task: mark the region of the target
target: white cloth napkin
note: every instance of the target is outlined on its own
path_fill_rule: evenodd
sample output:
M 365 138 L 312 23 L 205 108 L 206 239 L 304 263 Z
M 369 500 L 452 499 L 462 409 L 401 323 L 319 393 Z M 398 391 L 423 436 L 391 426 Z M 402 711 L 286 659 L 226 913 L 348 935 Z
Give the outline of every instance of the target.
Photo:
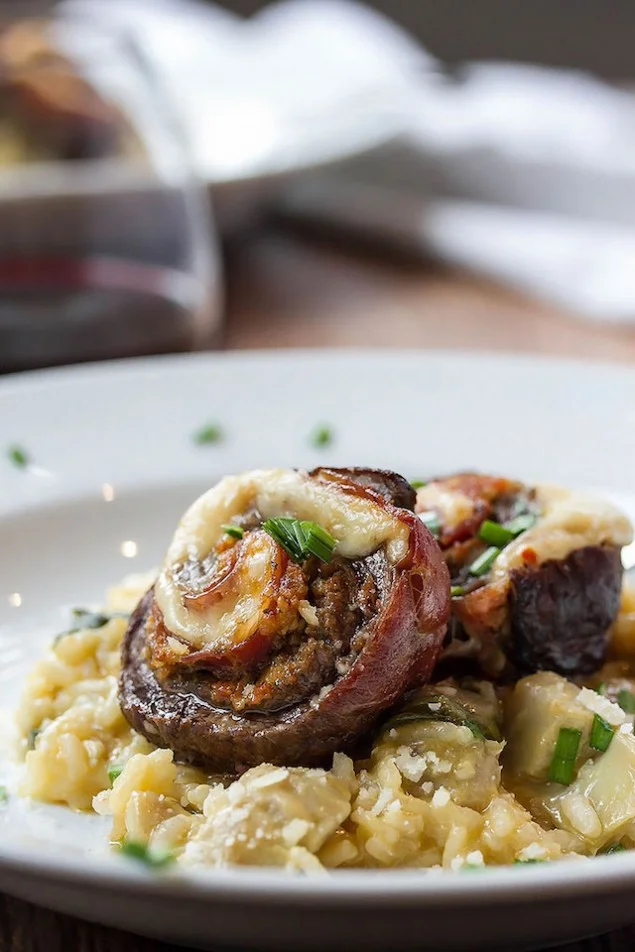
M 166 83 L 188 132 L 197 166 L 213 182 L 238 180 L 287 171 L 384 142 L 399 130 L 399 142 L 297 186 L 286 198 L 286 211 L 386 238 L 482 273 L 599 321 L 635 322 L 635 96 L 581 73 L 499 63 L 468 64 L 458 78 L 445 77 L 443 68 L 410 37 L 387 20 L 351 0 L 287 0 L 244 22 L 197 0 L 65 0 L 64 9 L 74 9 L 130 28 Z
M 635 322 L 635 95 L 578 72 L 499 63 L 480 63 L 467 66 L 457 79 L 439 80 L 432 70 L 413 87 L 407 127 L 399 142 L 293 189 L 285 199 L 285 212 L 305 218 L 312 218 L 362 234 L 384 235 L 386 240 L 485 275 L 590 319 L 628 324 Z
M 334 0 L 286 0 L 245 21 L 215 6 L 195 0 L 63 0 L 61 13 L 79 14 L 110 28 L 121 28 L 132 35 L 158 75 L 189 137 L 193 159 L 201 176 L 214 185 L 279 174 L 337 158 L 380 143 L 402 130 L 413 83 L 428 69 L 433 60 L 396 26 L 357 3 Z M 135 109 L 133 95 L 126 104 Z

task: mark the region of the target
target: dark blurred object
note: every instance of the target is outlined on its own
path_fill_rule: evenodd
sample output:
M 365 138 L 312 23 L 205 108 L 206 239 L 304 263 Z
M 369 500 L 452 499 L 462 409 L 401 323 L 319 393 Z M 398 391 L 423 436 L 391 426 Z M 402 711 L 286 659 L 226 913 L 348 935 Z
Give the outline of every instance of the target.
M 189 952 L 181 947 L 126 933 L 57 913 L 8 896 L 0 895 L 0 952 L 81 952 Z M 582 939 L 564 946 L 550 946 L 552 952 L 632 952 L 635 947 L 635 926 L 619 929 L 610 934 Z M 422 941 L 418 948 L 424 949 L 429 948 Z
M 94 87 L 81 76 L 73 64 L 51 43 L 46 20 L 22 20 L 0 29 L 0 145 L 4 145 L 0 157 L 4 162 L 8 158 L 30 161 L 57 158 L 69 160 L 103 157 L 123 151 L 130 134 L 129 126 L 120 110 L 103 98 Z
M 6 19 L 6 8 L 0 3 L 0 373 L 71 362 L 189 350 L 214 343 L 218 335 L 218 279 L 206 190 L 193 175 L 185 143 L 157 81 L 135 44 L 124 33 L 93 26 L 90 20 L 63 14 L 51 19 Z
M 556 2 L 551 0 L 410 0 L 367 0 L 367 5 L 380 11 L 410 31 L 432 54 L 449 64 L 475 59 L 503 59 L 585 69 L 611 79 L 632 79 L 634 71 L 633 52 L 635 45 L 635 4 L 630 0 L 578 0 L 574 3 Z M 219 5 L 246 16 L 270 4 L 273 0 L 219 0 Z

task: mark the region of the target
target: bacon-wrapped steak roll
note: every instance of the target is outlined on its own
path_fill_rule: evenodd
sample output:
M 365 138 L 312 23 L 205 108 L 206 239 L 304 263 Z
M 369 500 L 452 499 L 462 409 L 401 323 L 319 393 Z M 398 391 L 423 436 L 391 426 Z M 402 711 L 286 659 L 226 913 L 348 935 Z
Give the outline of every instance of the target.
M 607 643 L 607 633 L 618 612 L 622 572 L 620 548 L 632 540 L 632 528 L 625 516 L 608 503 L 551 485 L 532 488 L 505 478 L 467 473 L 429 482 L 418 491 L 416 512 L 436 535 L 444 552 L 452 580 L 452 618 L 449 629 L 445 657 L 474 657 L 489 676 L 500 676 L 512 670 L 524 673 L 546 668 L 567 675 L 592 672 L 602 663 Z
M 449 574 L 434 538 L 413 513 L 415 493 L 406 481 L 393 473 L 358 469 L 319 469 L 310 473 L 280 469 L 227 477 L 193 504 L 181 520 L 154 588 L 147 593 L 131 619 L 123 647 L 120 701 L 130 724 L 156 744 L 172 748 L 179 759 L 222 772 L 236 772 L 262 762 L 289 765 L 311 765 L 352 744 L 407 688 L 426 682 L 438 657 L 449 612 Z

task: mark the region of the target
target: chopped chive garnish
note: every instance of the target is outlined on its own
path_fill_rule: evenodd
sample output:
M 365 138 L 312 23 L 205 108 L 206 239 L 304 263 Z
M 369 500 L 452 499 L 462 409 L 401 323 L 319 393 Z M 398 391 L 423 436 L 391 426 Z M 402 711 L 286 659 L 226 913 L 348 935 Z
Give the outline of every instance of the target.
M 27 739 L 27 749 L 30 751 L 35 749 L 36 745 L 37 738 L 41 732 L 41 729 L 35 728 L 29 731 Z
M 301 525 L 306 537 L 305 547 L 308 552 L 316 556 L 323 562 L 330 562 L 336 544 L 336 540 L 329 533 L 316 523 L 308 522 L 302 522 Z
M 5 803 L 7 802 L 9 797 L 7 788 L 4 785 L 0 786 L 0 803 Z
M 299 527 L 299 521 L 291 518 L 281 518 L 267 519 L 261 526 L 280 545 L 284 548 L 294 561 L 298 562 L 302 562 L 306 556 L 302 538 L 297 531 Z
M 618 842 L 611 845 L 603 851 L 604 855 L 609 855 L 623 851 L 627 848 L 622 844 Z
M 238 540 L 242 539 L 244 535 L 244 529 L 239 526 L 231 524 L 226 524 L 222 526 L 222 528 L 226 534 L 235 539 Z
M 30 461 L 30 457 L 26 450 L 18 445 L 13 445 L 8 448 L 7 453 L 8 458 L 15 467 L 23 469 L 29 465 Z
M 506 529 L 512 533 L 514 538 L 526 531 L 534 525 L 537 520 L 536 514 L 528 513 L 523 513 L 504 524 Z
M 324 447 L 331 445 L 334 438 L 334 434 L 332 428 L 325 424 L 321 424 L 314 428 L 314 429 L 310 435 L 310 444 L 317 448 Z
M 514 865 L 525 865 L 545 863 L 545 859 L 539 858 L 518 859 L 518 858 L 513 861 Z
M 425 511 L 418 514 L 419 518 L 432 534 L 433 536 L 438 537 L 441 527 L 441 523 L 438 514 L 433 511 Z
M 120 775 L 124 769 L 124 765 L 118 764 L 114 764 L 109 767 L 107 772 L 109 781 L 111 785 L 111 787 L 114 782 Z
M 605 682 L 601 682 L 596 688 L 596 693 L 597 693 L 602 696 L 606 696 L 606 684 Z
M 620 690 L 617 696 L 617 702 L 624 712 L 628 714 L 635 714 L 635 696 L 631 691 L 625 690 Z
M 574 777 L 576 762 L 581 741 L 582 733 L 580 729 L 564 727 L 560 728 L 548 774 L 550 780 L 565 785 L 570 785 Z
M 312 555 L 324 562 L 330 562 L 337 542 L 327 531 L 313 521 L 303 521 L 286 517 L 268 519 L 262 524 L 262 528 L 283 547 L 295 562 L 300 563 Z
M 167 852 L 152 851 L 149 847 L 142 843 L 134 841 L 125 840 L 120 843 L 120 849 L 123 854 L 131 858 L 139 861 L 153 868 L 160 868 L 169 864 L 174 861 L 174 854 Z
M 614 728 L 596 713 L 595 713 L 589 740 L 589 746 L 593 749 L 603 752 L 607 750 L 613 738 Z
M 410 485 L 415 489 L 419 489 L 424 487 L 428 484 L 426 481 L 419 479 L 410 479 Z
M 222 439 L 223 435 L 222 429 L 219 424 L 211 423 L 199 429 L 193 436 L 194 442 L 198 445 L 204 445 L 217 443 Z
M 463 586 L 459 585 L 451 585 L 450 591 L 451 597 L 458 597 L 464 594 L 465 590 Z
M 489 545 L 503 547 L 507 545 L 526 530 L 533 526 L 536 520 L 536 516 L 529 513 L 524 513 L 504 524 L 498 522 L 493 520 L 485 520 L 482 524 L 477 534 L 479 539 Z
M 495 546 L 490 546 L 479 556 L 472 562 L 468 569 L 469 573 L 474 576 L 479 577 L 485 575 L 490 568 L 501 551 L 499 547 Z
M 479 539 L 489 545 L 501 547 L 505 546 L 514 539 L 514 532 L 497 522 L 490 520 L 485 520 L 480 527 L 477 534 Z

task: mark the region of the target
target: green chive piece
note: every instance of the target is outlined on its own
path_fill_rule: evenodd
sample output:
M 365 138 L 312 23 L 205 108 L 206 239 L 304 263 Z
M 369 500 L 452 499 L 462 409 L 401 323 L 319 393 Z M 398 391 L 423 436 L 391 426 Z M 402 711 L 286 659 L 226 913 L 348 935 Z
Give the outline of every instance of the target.
M 441 529 L 441 523 L 438 514 L 433 511 L 425 511 L 417 514 L 422 523 L 426 526 L 433 536 L 438 537 Z
M 413 488 L 417 490 L 426 486 L 427 482 L 423 480 L 419 479 L 410 479 L 410 484 Z
M 235 539 L 238 540 L 242 539 L 244 535 L 244 529 L 239 526 L 231 524 L 226 524 L 221 526 L 226 534 Z
M 123 840 L 120 844 L 120 851 L 128 857 L 141 862 L 153 868 L 159 868 L 164 867 L 174 861 L 175 857 L 172 853 L 155 851 L 151 850 L 147 845 L 135 841 Z
M 596 713 L 595 713 L 589 740 L 589 746 L 593 749 L 603 752 L 607 750 L 613 738 L 614 732 L 614 728 Z
M 631 691 L 625 690 L 620 690 L 617 696 L 617 702 L 624 712 L 628 714 L 635 714 L 635 696 Z
M 512 533 L 513 537 L 514 538 L 531 528 L 537 522 L 537 516 L 531 513 L 523 513 L 504 524 L 505 528 Z
M 276 542 L 284 548 L 294 561 L 298 562 L 302 562 L 304 558 L 304 547 L 301 539 L 294 529 L 299 526 L 299 521 L 291 518 L 280 517 L 267 519 L 262 525 L 263 530 L 273 537 Z
M 313 447 L 320 448 L 329 446 L 333 443 L 334 437 L 334 433 L 331 427 L 325 424 L 320 424 L 314 428 L 309 437 L 309 441 Z
M 516 859 L 513 861 L 514 865 L 525 865 L 545 863 L 545 860 L 540 858 L 529 858 L 527 859 Z
M 41 732 L 42 732 L 40 728 L 34 728 L 29 731 L 27 738 L 27 749 L 30 751 L 35 749 L 36 745 L 37 738 Z
M 601 682 L 596 688 L 596 693 L 597 693 L 602 696 L 606 696 L 606 684 L 605 682 Z
M 30 460 L 30 456 L 24 448 L 18 445 L 13 445 L 8 448 L 7 453 L 8 458 L 15 467 L 22 469 L 28 467 Z
M 487 544 L 501 548 L 506 546 L 518 536 L 535 524 L 536 520 L 536 516 L 530 513 L 524 513 L 503 524 L 493 520 L 486 519 L 481 525 L 477 534 L 479 539 Z
M 283 547 L 295 562 L 300 563 L 312 555 L 324 562 L 330 562 L 337 542 L 327 531 L 313 521 L 302 521 L 287 517 L 269 518 L 262 524 L 262 528 Z
M 501 547 L 505 546 L 514 539 L 514 532 L 497 522 L 490 520 L 485 520 L 481 525 L 477 534 L 479 539 L 489 545 Z
M 124 765 L 118 764 L 114 764 L 109 767 L 107 772 L 109 781 L 112 787 L 114 782 L 120 775 L 124 769 Z
M 473 561 L 468 570 L 471 575 L 478 577 L 485 575 L 489 570 L 497 557 L 500 553 L 500 548 L 496 546 L 491 546 Z
M 609 855 L 620 852 L 625 851 L 626 847 L 622 844 L 618 842 L 611 845 L 609 847 L 602 851 L 604 855 Z
M 307 521 L 302 521 L 301 526 L 306 538 L 305 545 L 305 549 L 310 553 L 316 556 L 322 561 L 327 563 L 331 561 L 336 541 L 328 532 L 316 523 Z
M 450 591 L 451 597 L 457 597 L 462 596 L 465 592 L 464 586 L 458 585 L 451 585 Z
M 213 423 L 209 423 L 194 433 L 193 438 L 196 445 L 206 445 L 218 443 L 223 439 L 223 431 L 219 424 Z
M 580 729 L 564 727 L 560 728 L 548 774 L 550 780 L 565 785 L 570 785 L 574 777 L 576 762 L 581 741 L 582 733 Z
M 8 801 L 9 797 L 8 791 L 6 787 L 2 785 L 0 788 L 0 803 L 5 803 Z

